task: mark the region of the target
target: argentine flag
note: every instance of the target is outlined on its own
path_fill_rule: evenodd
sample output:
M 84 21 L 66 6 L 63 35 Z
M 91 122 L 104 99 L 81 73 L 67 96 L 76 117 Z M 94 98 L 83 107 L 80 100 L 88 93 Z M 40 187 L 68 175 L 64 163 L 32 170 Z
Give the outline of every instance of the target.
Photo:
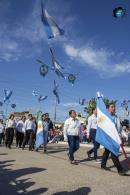
M 38 127 L 36 136 L 35 149 L 37 149 L 41 146 L 39 145 L 42 145 L 44 141 L 43 136 L 43 130 L 42 117 L 42 112 L 39 111 L 38 115 L 37 119 L 38 117 Z
M 97 104 L 97 128 L 96 137 L 96 141 L 102 145 L 107 149 L 113 153 L 117 156 L 119 153 L 120 146 L 121 144 L 121 140 L 119 136 L 118 132 L 116 128 L 116 126 L 111 115 L 110 114 L 107 110 L 105 104 L 104 104 L 102 96 L 101 97 L 98 93 Z
M 54 20 L 49 14 L 45 8 L 44 7 L 42 1 L 41 2 L 42 13 L 41 18 L 43 23 L 48 37 L 48 39 L 50 39 L 60 35 L 63 35 L 64 33 L 64 32 L 57 24 Z
M 4 90 L 5 97 L 4 98 L 4 103 L 8 100 L 9 100 L 13 92 L 9 90 Z
M 86 101 L 86 99 L 80 98 L 79 101 L 80 106 L 81 105 L 85 105 Z

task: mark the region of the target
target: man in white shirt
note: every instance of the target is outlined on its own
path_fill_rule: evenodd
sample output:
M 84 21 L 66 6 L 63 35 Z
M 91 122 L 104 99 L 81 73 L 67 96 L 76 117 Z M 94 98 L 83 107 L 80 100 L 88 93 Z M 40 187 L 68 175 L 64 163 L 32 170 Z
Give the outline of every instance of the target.
M 75 160 L 74 159 L 74 152 L 76 152 L 79 148 L 80 138 L 79 136 L 82 130 L 82 127 L 80 121 L 75 117 L 77 116 L 75 110 L 70 110 L 69 113 L 69 118 L 65 121 L 64 126 L 64 141 L 68 141 L 69 149 L 69 151 L 68 156 L 71 163 L 72 164 L 77 164 Z
M 33 119 L 32 114 L 30 114 L 29 113 L 28 118 L 25 122 L 25 133 L 23 142 L 22 149 L 24 149 L 26 144 L 29 142 L 29 150 L 31 151 L 33 149 L 33 145 L 34 135 L 35 127 Z
M 101 161 L 98 159 L 97 158 L 97 151 L 100 146 L 100 144 L 95 141 L 96 136 L 97 122 L 97 109 L 95 108 L 93 108 L 92 111 L 93 114 L 88 118 L 88 124 L 87 128 L 89 137 L 91 141 L 92 141 L 94 146 L 93 147 L 92 149 L 87 152 L 88 156 L 88 157 L 91 161 L 91 154 L 94 153 L 94 159 L 96 163 L 97 161 L 97 163 Z
M 16 125 L 16 147 L 18 147 L 18 144 L 20 149 L 24 138 L 25 128 L 25 124 L 26 116 L 25 118 L 24 116 L 20 118 L 22 119 L 18 121 Z

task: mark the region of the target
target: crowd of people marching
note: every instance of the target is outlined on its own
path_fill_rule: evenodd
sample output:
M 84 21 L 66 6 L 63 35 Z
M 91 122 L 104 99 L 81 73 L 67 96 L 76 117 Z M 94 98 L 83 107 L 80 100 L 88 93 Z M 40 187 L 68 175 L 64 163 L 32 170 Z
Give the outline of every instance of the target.
M 37 120 L 35 116 L 34 118 L 32 114 L 28 114 L 28 116 L 27 117 L 23 116 L 18 120 L 16 119 L 15 118 L 13 114 L 11 114 L 9 118 L 4 123 L 3 119 L 0 119 L 0 146 L 2 143 L 6 144 L 4 145 L 10 149 L 13 143 L 14 137 L 16 138 L 16 147 L 22 148 L 24 150 L 25 147 L 28 143 L 29 149 L 31 151 L 35 149 L 35 145 L 37 130 Z M 44 152 L 46 152 L 46 146 L 49 139 L 53 139 L 54 136 L 55 138 L 56 132 L 55 130 L 54 132 L 53 124 L 49 117 L 49 115 L 50 114 L 46 113 L 42 115 L 43 129 L 44 147 Z
M 47 142 L 54 143 L 60 141 L 64 141 L 68 142 L 69 150 L 67 154 L 71 164 L 78 164 L 74 158 L 74 153 L 78 150 L 80 146 L 80 142 L 93 142 L 93 148 L 86 152 L 89 160 L 95 160 L 95 162 L 100 163 L 103 170 L 110 170 L 106 166 L 109 155 L 111 152 L 111 157 L 114 164 L 119 174 L 123 175 L 125 172 L 122 166 L 119 161 L 119 158 L 106 147 L 103 154 L 102 160 L 98 158 L 98 149 L 100 145 L 96 140 L 97 118 L 97 108 L 95 107 L 92 111 L 92 115 L 88 119 L 88 123 L 87 127 L 78 120 L 77 115 L 75 110 L 70 110 L 68 119 L 65 121 L 64 125 L 60 129 L 56 129 L 53 124 L 50 118 L 48 113 L 42 114 L 42 119 L 43 139 L 44 153 L 47 153 Z M 27 117 L 23 116 L 17 121 L 15 117 L 12 113 L 9 118 L 4 123 L 3 119 L 0 119 L 0 146 L 3 142 L 10 150 L 13 143 L 14 137 L 16 138 L 16 147 L 22 148 L 23 151 L 26 145 L 28 145 L 29 152 L 30 151 L 34 150 L 38 152 L 38 148 L 35 147 L 37 136 L 38 123 L 37 118 L 30 114 L 29 113 Z M 130 135 L 129 127 L 124 126 L 122 127 L 120 122 L 118 118 L 115 114 L 115 106 L 112 102 L 108 107 L 108 110 L 115 122 L 115 125 L 118 132 L 124 143 L 127 143 Z M 93 152 L 93 159 L 92 155 Z

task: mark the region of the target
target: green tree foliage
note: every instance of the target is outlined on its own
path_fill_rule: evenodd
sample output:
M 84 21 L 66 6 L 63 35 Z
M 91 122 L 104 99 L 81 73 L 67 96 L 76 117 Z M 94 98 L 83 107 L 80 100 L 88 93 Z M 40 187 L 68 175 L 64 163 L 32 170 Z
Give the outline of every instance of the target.
M 92 99 L 88 99 L 87 104 L 87 105 L 84 109 L 84 113 L 85 111 L 88 115 L 88 118 L 92 113 L 92 108 L 95 108 L 96 106 L 96 98 L 90 98 Z M 106 106 L 110 104 L 111 103 L 112 103 L 116 104 L 117 100 L 109 100 L 108 98 L 104 98 L 103 100 Z

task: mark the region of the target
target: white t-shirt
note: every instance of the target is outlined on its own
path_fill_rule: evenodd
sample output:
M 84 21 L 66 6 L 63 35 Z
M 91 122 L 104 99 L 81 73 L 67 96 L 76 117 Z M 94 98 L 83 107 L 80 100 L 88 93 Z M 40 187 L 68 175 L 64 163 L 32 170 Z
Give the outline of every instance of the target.
M 27 119 L 25 122 L 25 132 L 27 130 L 31 130 L 35 131 L 35 128 L 34 121 Z
M 97 118 L 93 113 L 88 119 L 88 127 L 87 125 L 88 134 L 90 134 L 90 129 L 97 129 Z
M 16 124 L 14 120 L 8 119 L 6 122 L 6 128 L 15 128 L 16 126 Z
M 67 136 L 68 135 L 79 136 L 82 130 L 82 127 L 80 121 L 77 119 L 74 120 L 71 116 L 70 118 L 65 121 L 64 126 L 64 135 Z
M 16 128 L 17 131 L 23 133 L 25 132 L 25 123 L 21 120 L 20 119 L 17 123 Z
M 3 133 L 4 129 L 4 125 L 0 123 L 0 133 Z

